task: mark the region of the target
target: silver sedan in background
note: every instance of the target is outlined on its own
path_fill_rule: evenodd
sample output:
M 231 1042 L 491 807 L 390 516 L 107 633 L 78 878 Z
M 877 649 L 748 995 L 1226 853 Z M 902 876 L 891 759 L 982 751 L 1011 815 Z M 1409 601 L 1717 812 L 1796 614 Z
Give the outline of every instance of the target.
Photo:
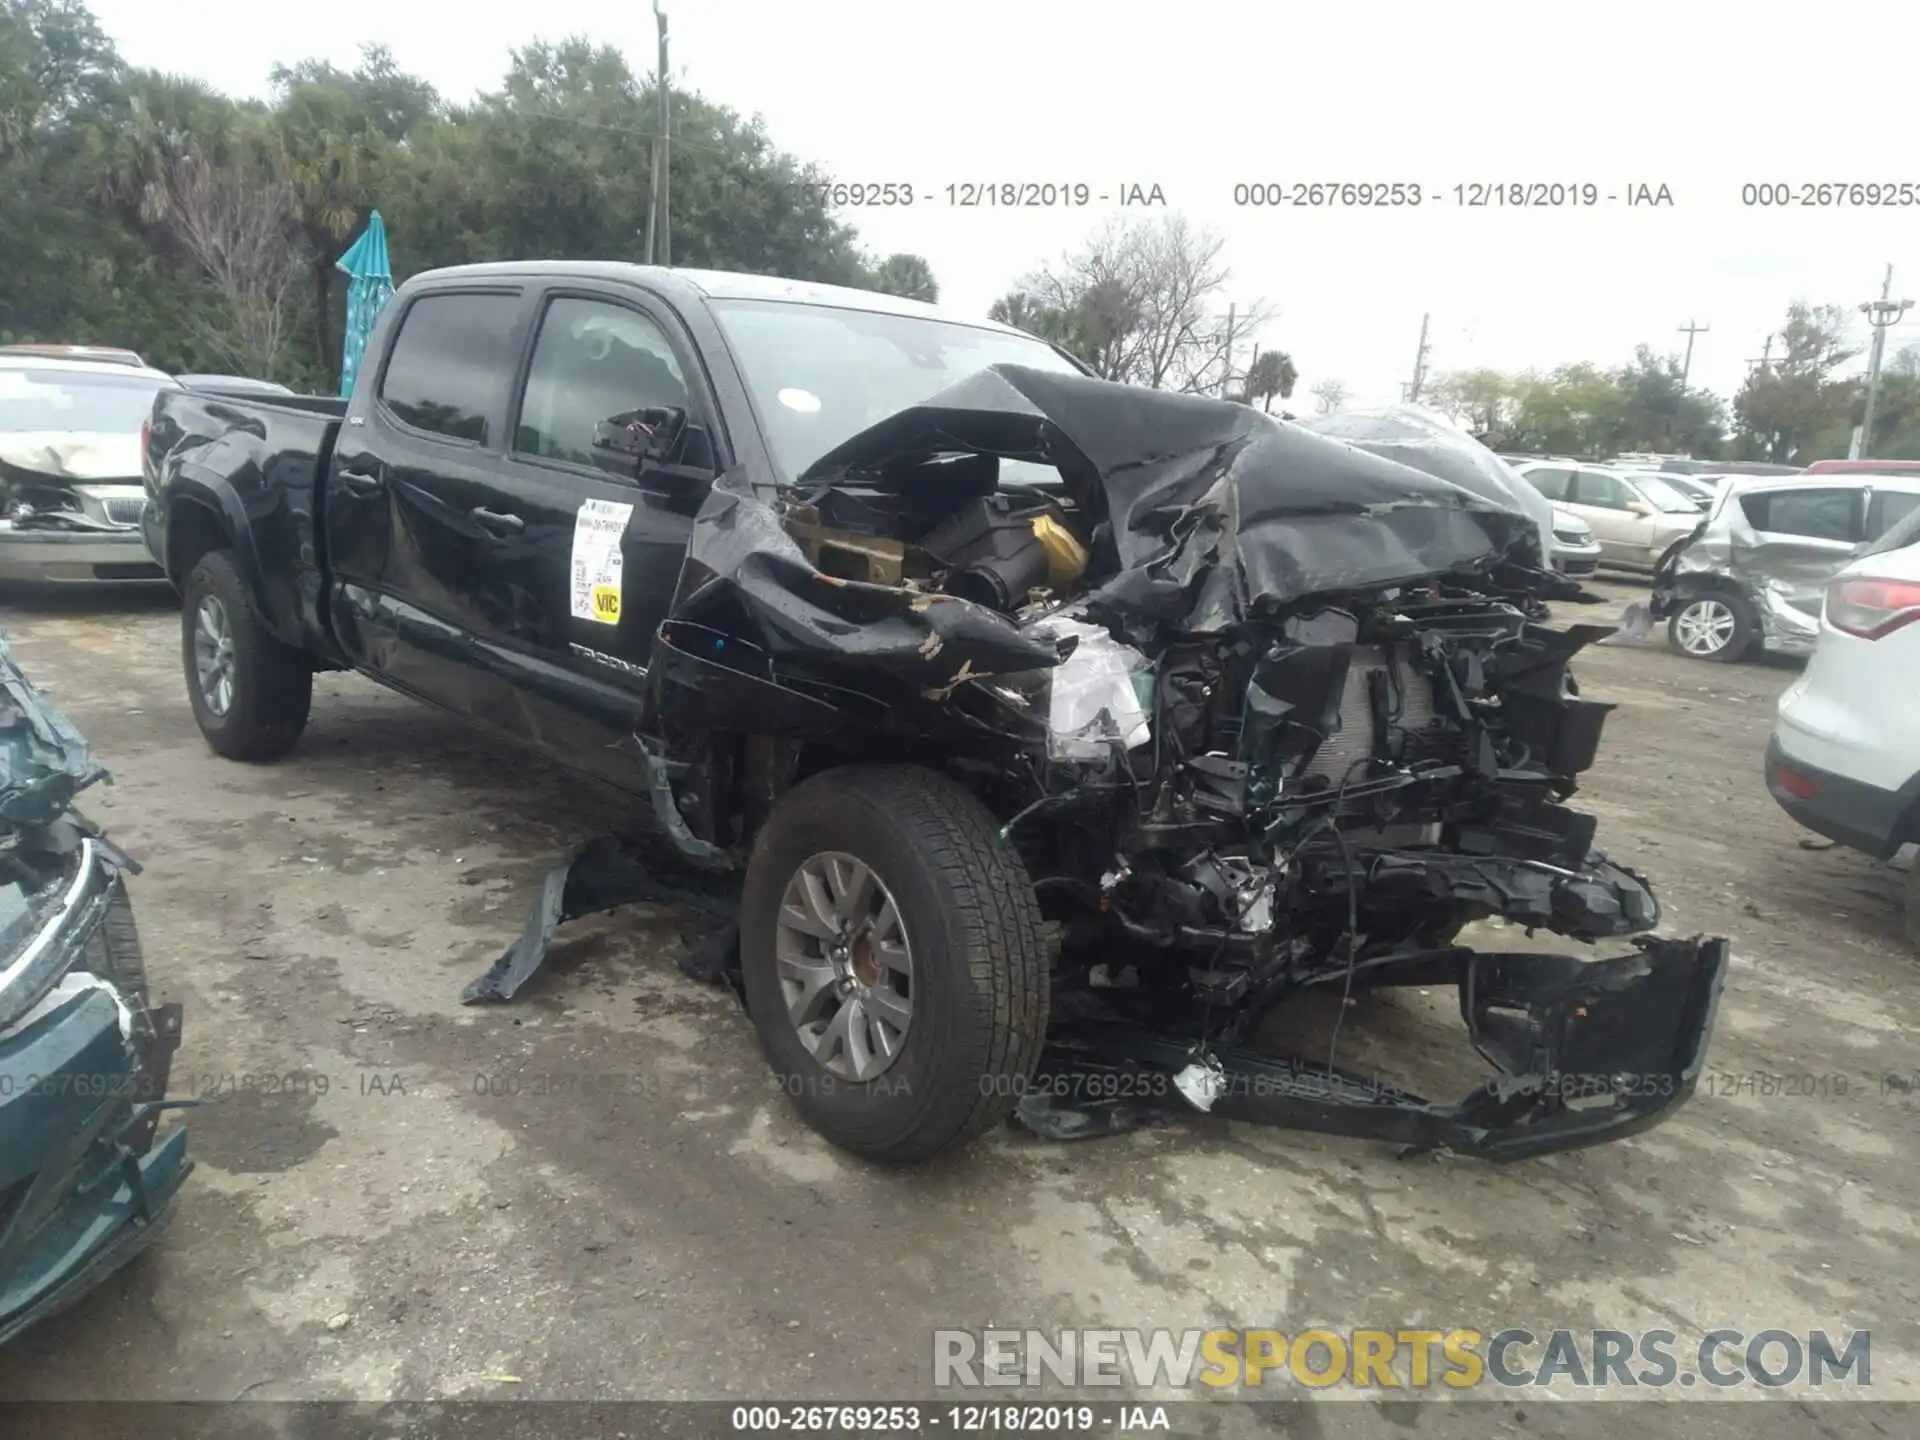
M 145 497 L 141 479 L 141 434 L 157 393 L 179 383 L 164 372 L 121 360 L 75 359 L 43 352 L 0 353 L 0 582 L 27 585 L 166 583 L 165 574 L 146 552 L 139 524 Z

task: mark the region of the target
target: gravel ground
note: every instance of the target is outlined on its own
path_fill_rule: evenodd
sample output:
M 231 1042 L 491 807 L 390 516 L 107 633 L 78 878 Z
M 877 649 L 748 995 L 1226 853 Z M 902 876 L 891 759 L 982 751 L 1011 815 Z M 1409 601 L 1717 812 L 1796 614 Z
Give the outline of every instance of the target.
M 567 928 L 548 969 L 513 1006 L 466 1010 L 456 996 L 516 933 L 540 873 L 573 844 L 609 827 L 620 802 L 354 677 L 323 676 L 302 749 L 273 768 L 220 762 L 200 741 L 183 698 L 176 616 L 167 602 L 108 598 L 0 605 L 20 665 L 77 719 L 117 778 L 84 803 L 146 867 L 133 893 L 158 993 L 186 1004 L 175 1091 L 217 1097 L 187 1117 L 198 1165 L 168 1236 L 105 1289 L 0 1354 L 0 1397 L 203 1399 L 915 1397 L 929 1391 L 934 1327 L 1415 1325 L 1873 1331 L 1873 1395 L 1912 1398 L 1920 1249 L 1914 1245 L 1916 964 L 1899 939 L 1899 873 L 1844 849 L 1810 850 L 1764 791 L 1758 763 L 1786 666 L 1712 667 L 1647 643 L 1590 650 L 1578 665 L 1585 695 L 1619 703 L 1584 795 L 1608 850 L 1651 878 L 1667 909 L 1666 932 L 1730 934 L 1736 956 L 1703 1089 L 1671 1122 L 1633 1141 L 1504 1168 L 1457 1160 L 1400 1162 L 1380 1147 L 1209 1121 L 1063 1148 L 1008 1133 L 912 1174 L 867 1169 L 819 1143 L 774 1088 L 732 999 L 684 980 L 671 962 L 685 925 L 671 910 L 640 907 Z M 1463 1050 L 1438 998 L 1370 997 L 1346 1023 L 1356 1064 Z M 1510 1406 L 1457 1432 L 1609 1433 L 1611 1406 L 1582 1406 L 1541 1430 Z M 1296 1434 L 1414 1428 L 1407 1407 L 1337 1406 Z M 1767 1406 L 1782 1435 L 1834 1429 L 1838 1406 Z M 1729 1406 L 1688 1405 L 1683 1434 L 1732 1434 Z M 1814 1085 L 1733 1082 L 1747 1076 L 1815 1076 Z M 1455 1428 L 1422 1405 L 1422 1434 Z M 1605 619 L 1635 590 L 1609 584 Z

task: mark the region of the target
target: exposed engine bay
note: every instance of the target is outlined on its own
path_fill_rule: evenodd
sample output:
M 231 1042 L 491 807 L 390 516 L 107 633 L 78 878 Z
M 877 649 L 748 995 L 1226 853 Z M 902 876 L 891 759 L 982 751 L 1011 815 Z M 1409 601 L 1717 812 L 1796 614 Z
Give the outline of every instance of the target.
M 1596 755 L 1609 704 L 1580 697 L 1568 661 L 1612 627 L 1548 625 L 1545 602 L 1586 597 L 1544 566 L 1533 519 L 1439 477 L 1228 403 L 1000 366 L 844 442 L 789 484 L 721 477 L 698 519 L 675 610 L 656 647 L 645 743 L 659 817 L 683 858 L 716 873 L 736 868 L 781 794 L 802 777 L 842 763 L 888 758 L 944 769 L 987 803 L 1023 863 L 1055 939 L 1048 1074 L 1085 1082 L 1035 1087 L 1016 1112 L 1036 1132 L 1069 1139 L 1152 1118 L 1131 1096 L 1170 1094 L 1217 1114 L 1506 1157 L 1594 1142 L 1655 1122 L 1692 1089 L 1725 968 L 1724 940 L 1648 940 L 1661 911 L 1646 881 L 1595 847 L 1595 819 L 1567 804 Z M 1335 1062 L 1261 1053 L 1255 1031 L 1274 1006 L 1313 986 L 1457 985 L 1471 1042 L 1500 1076 L 1453 1108 L 1341 1074 Z M 1463 926 L 1489 917 L 1586 941 L 1642 936 L 1620 959 L 1485 954 L 1454 943 Z M 1173 1091 L 1088 1079 L 1122 1073 L 1172 1076 Z M 549 922 L 584 910 L 552 891 Z

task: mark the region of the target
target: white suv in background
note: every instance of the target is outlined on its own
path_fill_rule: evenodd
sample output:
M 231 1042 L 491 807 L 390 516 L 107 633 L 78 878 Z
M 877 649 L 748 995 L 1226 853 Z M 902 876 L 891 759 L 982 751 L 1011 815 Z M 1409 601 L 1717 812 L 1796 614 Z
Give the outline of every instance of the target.
M 1766 757 L 1766 781 L 1776 801 L 1799 824 L 1878 859 L 1892 859 L 1905 843 L 1920 843 L 1920 509 L 1915 509 L 1850 563 L 1828 585 L 1818 639 L 1804 672 L 1781 697 Z M 1907 880 L 1906 926 L 1909 942 L 1920 949 L 1920 864 Z

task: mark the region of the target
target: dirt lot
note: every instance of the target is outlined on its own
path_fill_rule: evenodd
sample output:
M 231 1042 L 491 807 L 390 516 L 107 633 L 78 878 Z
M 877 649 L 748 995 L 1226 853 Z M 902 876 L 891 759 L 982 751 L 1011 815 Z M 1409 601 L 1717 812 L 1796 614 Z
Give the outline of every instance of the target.
M 1871 1329 L 1875 1396 L 1913 1398 L 1920 1263 L 1913 1212 L 1920 974 L 1898 938 L 1899 874 L 1846 850 L 1806 850 L 1757 774 L 1773 703 L 1792 670 L 1684 661 L 1657 643 L 1591 650 L 1578 666 L 1586 695 L 1620 703 L 1586 793 L 1607 849 L 1654 879 L 1671 933 L 1728 933 L 1737 951 L 1706 1084 L 1675 1120 L 1635 1141 L 1501 1169 L 1459 1160 L 1400 1162 L 1378 1147 L 1208 1122 L 1071 1147 L 1009 1133 L 917 1174 L 864 1169 L 816 1141 L 773 1088 L 731 998 L 686 982 L 671 963 L 683 926 L 671 911 L 639 909 L 569 928 L 547 972 L 511 1007 L 463 1009 L 456 995 L 515 934 L 541 871 L 615 817 L 606 797 L 354 677 L 323 676 L 302 750 L 270 769 L 219 762 L 199 740 L 183 697 L 176 616 L 164 601 L 0 607 L 22 667 L 77 719 L 118 779 L 86 805 L 146 867 L 134 898 L 159 992 L 187 1006 L 175 1091 L 218 1097 L 187 1117 L 199 1165 L 169 1236 L 107 1289 L 0 1354 L 0 1395 L 21 1398 L 636 1398 L 925 1396 L 934 1327 L 1328 1325 Z M 1446 1014 L 1414 1000 L 1370 999 L 1346 1022 L 1384 1055 L 1454 1044 Z M 1746 1075 L 1816 1077 L 1813 1095 L 1729 1083 Z M 1720 1433 L 1726 1407 L 1695 1407 L 1688 1433 Z

